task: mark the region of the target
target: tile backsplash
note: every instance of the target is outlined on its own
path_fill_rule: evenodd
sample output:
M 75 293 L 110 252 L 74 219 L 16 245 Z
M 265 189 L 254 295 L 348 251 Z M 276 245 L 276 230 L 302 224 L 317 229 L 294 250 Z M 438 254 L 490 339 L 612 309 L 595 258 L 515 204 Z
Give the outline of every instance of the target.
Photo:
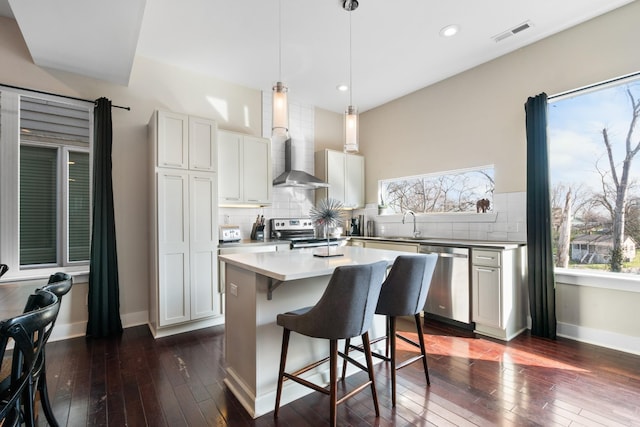
M 526 241 L 526 192 L 514 192 L 510 193 L 495 193 L 493 199 L 493 205 L 487 213 L 457 213 L 417 215 L 416 220 L 416 228 L 422 237 L 431 238 L 522 242 Z M 363 209 L 355 212 L 365 216 L 365 221 L 375 221 L 375 236 L 411 236 L 413 232 L 413 217 L 409 215 L 404 225 L 402 221 L 402 215 L 398 214 L 390 215 L 378 215 L 377 205 L 372 204 Z

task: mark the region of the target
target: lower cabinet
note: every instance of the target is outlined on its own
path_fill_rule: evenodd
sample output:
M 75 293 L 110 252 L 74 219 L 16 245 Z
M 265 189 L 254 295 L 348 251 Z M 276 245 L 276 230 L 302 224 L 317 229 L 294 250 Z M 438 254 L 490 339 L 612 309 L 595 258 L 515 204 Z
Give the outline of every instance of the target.
M 476 326 L 475 332 L 503 340 L 510 340 L 524 330 L 526 326 L 526 306 L 527 296 L 525 290 L 524 246 L 516 249 L 504 250 L 472 249 L 472 281 L 472 319 Z

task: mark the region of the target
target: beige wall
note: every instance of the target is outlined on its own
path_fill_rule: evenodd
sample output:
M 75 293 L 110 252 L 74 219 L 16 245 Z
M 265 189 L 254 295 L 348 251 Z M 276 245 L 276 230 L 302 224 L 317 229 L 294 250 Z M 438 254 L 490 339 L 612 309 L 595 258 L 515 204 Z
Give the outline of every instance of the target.
M 342 151 L 343 147 L 343 118 L 342 114 L 332 112 L 319 108 L 315 108 L 315 133 L 314 137 L 315 147 L 315 151 L 330 149 Z
M 361 114 L 360 139 L 361 152 L 366 158 L 366 203 L 375 203 L 377 195 L 377 180 L 495 163 L 496 193 L 526 191 L 526 155 L 524 103 L 528 97 L 544 92 L 550 95 L 640 70 L 640 57 L 638 53 L 640 2 L 635 2 L 627 6 L 458 75 Z

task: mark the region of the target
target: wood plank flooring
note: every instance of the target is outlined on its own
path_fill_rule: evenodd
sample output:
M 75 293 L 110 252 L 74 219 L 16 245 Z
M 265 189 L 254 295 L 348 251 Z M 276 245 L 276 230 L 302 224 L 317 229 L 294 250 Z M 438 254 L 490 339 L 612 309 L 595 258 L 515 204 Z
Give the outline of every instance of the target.
M 338 407 L 338 422 L 343 426 L 640 426 L 640 357 L 565 339 L 554 341 L 531 337 L 526 333 L 507 344 L 430 322 L 425 328 L 431 384 L 427 389 L 420 362 L 399 371 L 397 405 L 395 409 L 391 407 L 389 369 L 387 364 L 376 365 L 376 377 L 381 413 L 380 418 L 374 417 L 370 391 L 363 392 Z M 155 340 L 145 326 L 126 329 L 121 338 L 108 340 L 80 338 L 49 343 L 47 347 L 47 366 L 50 394 L 56 417 L 62 426 L 324 426 L 328 423 L 328 397 L 314 393 L 283 407 L 276 422 L 272 412 L 253 420 L 224 385 L 224 327 L 217 327 Z M 363 380 L 363 373 L 347 378 L 347 387 Z M 402 347 L 403 353 L 408 355 L 413 349 Z M 46 425 L 44 417 L 40 417 L 38 425 Z

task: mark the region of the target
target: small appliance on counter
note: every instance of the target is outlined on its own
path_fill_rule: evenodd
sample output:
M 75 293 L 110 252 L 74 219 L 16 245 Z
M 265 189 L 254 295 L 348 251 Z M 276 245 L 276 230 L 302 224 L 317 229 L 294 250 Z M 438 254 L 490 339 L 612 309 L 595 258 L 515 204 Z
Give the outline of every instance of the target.
M 265 237 L 264 233 L 265 225 L 265 220 L 263 215 L 258 215 L 255 222 L 252 226 L 251 236 L 251 240 L 257 240 L 264 241 Z
M 362 215 L 358 215 L 358 216 L 351 218 L 350 235 L 353 236 L 361 236 L 363 235 L 363 231 L 362 227 L 364 226 L 364 216 Z
M 230 242 L 236 242 L 241 240 L 240 226 L 235 225 L 230 225 L 219 225 L 219 242 L 227 243 Z

